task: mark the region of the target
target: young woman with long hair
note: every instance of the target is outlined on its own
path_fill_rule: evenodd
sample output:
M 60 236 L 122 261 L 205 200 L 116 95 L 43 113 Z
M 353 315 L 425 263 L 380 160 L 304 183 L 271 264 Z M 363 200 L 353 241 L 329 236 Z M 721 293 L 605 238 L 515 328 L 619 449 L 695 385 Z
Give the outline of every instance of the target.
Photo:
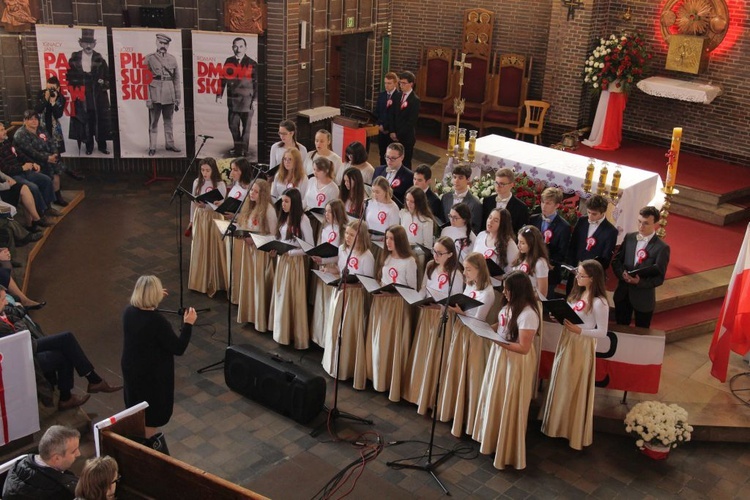
M 327 285 L 321 280 L 313 276 L 314 284 L 312 291 L 313 315 L 310 330 L 312 341 L 323 348 L 325 339 L 325 322 L 331 302 L 333 287 Z M 337 199 L 332 199 L 325 207 L 325 223 L 321 229 L 317 241 L 318 245 L 327 242 L 339 248 L 344 238 L 345 229 L 348 222 L 348 218 L 345 212 L 343 203 Z M 338 257 L 325 258 L 317 257 L 311 257 L 320 270 L 334 274 L 338 272 L 337 264 Z
M 401 399 L 402 378 L 409 353 L 412 330 L 411 312 L 408 305 L 398 293 L 381 294 L 373 295 L 368 322 L 366 350 L 368 379 L 373 382 L 373 388 L 379 392 L 389 391 L 389 400 L 396 402 Z M 387 229 L 385 237 L 385 246 L 377 261 L 375 278 L 383 285 L 390 283 L 400 284 L 416 289 L 417 285 L 417 265 L 404 228 L 399 225 L 394 225 Z
M 528 225 L 522 227 L 518 234 L 518 247 L 519 253 L 516 259 L 512 263 L 513 270 L 519 270 L 525 273 L 530 277 L 532 285 L 542 299 L 547 297 L 549 268 L 548 250 L 541 233 L 535 226 Z
M 332 169 L 331 178 L 335 179 L 342 167 L 342 161 L 340 156 L 331 150 L 332 136 L 330 132 L 324 129 L 319 129 L 316 133 L 314 139 L 315 150 L 309 152 L 305 155 L 304 164 L 306 175 L 313 175 L 313 163 L 315 159 L 320 158 L 328 159 L 332 164 Z
M 118 470 L 118 465 L 114 458 L 106 455 L 98 457 L 92 458 L 86 461 L 75 489 L 76 500 L 105 500 L 114 499 L 116 490 L 120 477 Z
M 199 161 L 199 176 L 193 181 L 191 194 L 196 197 L 207 193 L 217 188 L 224 198 L 227 192 L 226 185 L 221 178 L 216 161 L 210 157 L 206 157 Z M 191 236 L 195 210 L 200 209 L 215 209 L 222 201 L 214 203 L 213 207 L 209 206 L 205 203 L 190 202 L 190 223 L 185 233 L 186 236 Z
M 324 208 L 331 200 L 339 199 L 339 189 L 333 179 L 333 165 L 331 161 L 323 157 L 318 157 L 312 162 L 313 178 L 309 179 L 305 195 L 303 199 L 303 206 L 305 209 Z
M 274 341 L 284 345 L 292 345 L 297 349 L 308 349 L 310 340 L 307 307 L 307 275 L 306 256 L 300 247 L 278 256 L 270 311 Z M 303 210 L 300 192 L 294 187 L 283 192 L 276 234 L 278 239 L 299 247 L 297 237 L 310 244 L 315 243 L 310 222 Z M 275 252 L 271 252 L 272 258 Z
M 404 374 L 403 398 L 418 405 L 417 412 L 424 416 L 433 405 L 441 358 L 441 345 L 437 338 L 443 307 L 435 304 L 420 306 L 415 333 Z M 464 282 L 458 262 L 455 244 L 450 238 L 442 237 L 433 243 L 433 260 L 427 264 L 421 287 L 422 292 L 427 295 L 429 289 L 447 296 L 452 280 L 453 286 L 451 293 L 462 293 Z M 444 366 L 452 332 L 452 320 L 455 314 L 451 313 L 443 336 L 443 350 L 442 357 Z
M 518 247 L 514 239 L 511 216 L 507 210 L 495 208 L 490 213 L 486 222 L 486 230 L 481 232 L 477 236 L 473 246 L 472 251 L 482 254 L 485 258 L 494 262 L 506 273 L 512 269 L 511 263 L 515 261 L 518 256 Z
M 537 295 L 527 274 L 519 271 L 512 271 L 505 277 L 503 295 L 505 304 L 498 317 L 497 332 L 502 340 L 493 342 L 489 355 L 480 393 L 472 437 L 480 443 L 480 453 L 485 454 L 496 454 L 492 465 L 503 470 L 507 464 L 517 469 L 524 469 L 526 465 L 526 450 L 525 441 L 529 408 L 534 391 L 534 382 L 537 369 L 537 354 L 533 341 L 539 331 L 541 323 Z
M 593 412 L 595 389 L 596 347 L 597 339 L 606 337 L 609 317 L 609 308 L 606 294 L 604 269 L 598 261 L 591 259 L 582 261 L 578 266 L 572 291 L 568 298 L 568 303 L 584 322 L 577 325 L 566 319 L 556 350 L 543 417 L 542 432 L 551 437 L 563 437 L 568 439 L 570 448 L 580 450 L 593 443 Z
M 284 120 L 279 123 L 279 128 L 278 133 L 281 140 L 273 144 L 271 148 L 269 164 L 271 168 L 277 166 L 281 166 L 282 159 L 285 152 L 293 149 L 299 151 L 302 159 L 307 155 L 307 150 L 305 146 L 296 141 L 296 126 L 294 122 L 290 120 Z
M 344 203 L 346 212 L 356 217 L 360 217 L 364 209 L 365 199 L 367 194 L 361 172 L 355 168 L 349 167 L 344 171 L 342 180 L 339 187 L 340 193 L 340 198 Z
M 253 323 L 257 332 L 265 332 L 269 330 L 269 315 L 274 279 L 274 268 L 272 260 L 267 252 L 258 251 L 255 246 L 251 237 L 236 240 L 240 243 L 235 249 L 235 260 L 240 262 L 240 271 L 235 288 L 239 290 L 237 321 L 241 323 Z M 276 235 L 277 219 L 270 195 L 270 185 L 265 179 L 257 179 L 252 185 L 246 202 L 238 218 L 239 229 L 245 230 L 264 235 Z
M 458 203 L 451 208 L 448 216 L 450 225 L 441 231 L 441 236 L 446 236 L 452 239 L 459 245 L 461 249 L 459 253 L 459 262 L 463 262 L 465 258 L 470 252 L 476 237 L 471 228 L 471 212 L 469 206 L 463 203 Z
M 336 376 L 336 368 L 339 330 L 341 332 L 341 354 L 338 375 L 339 381 L 353 377 L 353 387 L 362 391 L 366 387 L 367 373 L 365 339 L 369 298 L 361 284 L 357 283 L 344 284 L 346 291 L 334 289 L 329 312 L 326 317 L 324 348 L 322 364 L 326 372 L 332 376 Z M 344 240 L 339 250 L 337 271 L 340 276 L 347 267 L 350 275 L 360 274 L 373 277 L 375 270 L 375 261 L 370 249 L 370 239 L 366 222 L 354 221 L 347 225 Z M 342 311 L 344 316 L 341 331 L 340 326 Z
M 337 172 L 336 178 L 336 182 L 340 184 L 341 182 L 342 171 L 350 167 L 355 168 L 361 172 L 365 184 L 371 185 L 373 180 L 374 168 L 368 161 L 368 155 L 367 151 L 362 143 L 356 141 L 349 144 L 345 150 L 345 158 L 346 162 L 342 165 L 342 169 Z
M 456 321 L 453 330 L 453 335 L 446 353 L 446 360 L 441 381 L 440 407 L 438 416 L 444 423 L 453 419 L 451 431 L 454 436 L 462 437 L 464 433 L 471 435 L 473 431 L 478 401 L 487 360 L 492 342 L 475 334 L 460 321 Z M 491 283 L 489 270 L 484 255 L 472 251 L 466 258 L 463 264 L 466 285 L 463 294 L 479 301 L 483 305 L 464 311 L 456 306 L 450 307 L 453 312 L 483 321 L 487 319 L 495 302 L 495 291 Z
M 272 200 L 277 201 L 285 190 L 295 188 L 299 190 L 302 197 L 305 195 L 308 183 L 308 179 L 304 171 L 302 154 L 296 149 L 290 149 L 283 152 L 280 166 L 276 174 L 273 179 L 271 187 L 271 194 Z

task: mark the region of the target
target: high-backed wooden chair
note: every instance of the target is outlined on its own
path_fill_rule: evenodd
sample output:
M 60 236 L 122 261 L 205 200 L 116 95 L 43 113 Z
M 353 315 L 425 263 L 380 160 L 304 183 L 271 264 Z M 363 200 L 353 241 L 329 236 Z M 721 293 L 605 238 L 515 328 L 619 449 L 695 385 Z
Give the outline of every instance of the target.
M 521 126 L 521 122 L 524 105 L 527 95 L 533 57 L 515 54 L 499 54 L 495 56 L 490 85 L 490 99 L 487 105 L 483 108 L 480 135 L 488 128 L 503 128 L 511 130 Z
M 538 137 L 542 134 L 545 115 L 551 104 L 544 101 L 530 100 L 524 101 L 525 109 L 525 121 L 524 126 L 513 129 L 516 133 L 516 139 L 523 138 L 527 135 L 534 136 L 534 143 L 538 145 Z
M 478 129 L 481 127 L 483 105 L 486 106 L 489 99 L 489 93 L 490 57 L 479 54 L 467 54 L 465 62 L 470 63 L 472 67 L 464 69 L 464 83 L 461 96 L 465 101 L 464 111 L 461 117 L 461 124 L 472 124 Z M 453 108 L 453 99 L 458 97 L 460 73 L 457 69 L 453 74 L 452 85 L 452 94 L 451 98 L 444 108 L 443 122 L 445 126 L 456 122 L 456 114 Z M 457 53 L 455 60 L 460 60 L 460 54 Z
M 418 72 L 416 86 L 416 93 L 421 100 L 419 117 L 434 120 L 442 124 L 444 104 L 451 99 L 451 90 L 453 67 L 453 50 L 449 47 L 426 47 L 423 53 L 421 65 Z

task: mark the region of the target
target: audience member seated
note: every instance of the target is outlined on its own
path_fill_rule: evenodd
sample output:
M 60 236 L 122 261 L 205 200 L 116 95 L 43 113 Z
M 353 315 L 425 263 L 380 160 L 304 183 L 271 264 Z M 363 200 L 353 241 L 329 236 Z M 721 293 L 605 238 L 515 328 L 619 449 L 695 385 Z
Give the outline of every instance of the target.
M 26 311 L 22 308 L 8 303 L 6 289 L 3 285 L 0 289 L 0 307 L 3 311 L 0 315 L 0 338 L 27 329 L 31 334 L 34 355 L 40 369 L 51 383 L 56 384 L 60 392 L 58 410 L 64 410 L 71 409 L 82 405 L 90 398 L 90 394 L 102 392 L 109 393 L 121 390 L 123 386 L 111 386 L 97 374 L 73 333 L 65 332 L 45 336 L 36 323 L 26 316 Z M 72 395 L 72 390 L 74 386 L 74 368 L 80 376 L 88 380 L 87 394 L 83 396 Z
M 38 164 L 43 174 L 52 179 L 55 203 L 64 207 L 68 204 L 62 197 L 61 192 L 60 173 L 65 169 L 54 143 L 39 126 L 39 117 L 35 110 L 26 110 L 24 114 L 23 126 L 15 132 L 13 141 L 17 153 L 23 161 Z
M 7 500 L 28 499 L 44 500 L 49 499 L 74 499 L 78 478 L 69 469 L 80 455 L 79 444 L 80 434 L 77 430 L 58 425 L 53 425 L 44 434 L 39 443 L 39 454 L 30 454 L 16 462 L 8 474 L 2 492 L 2 498 Z
M 52 179 L 40 172 L 40 165 L 31 161 L 23 162 L 17 153 L 16 149 L 8 139 L 7 131 L 4 125 L 0 122 L 0 171 L 11 177 L 18 183 L 27 185 L 32 193 L 38 214 L 44 214 L 54 216 L 63 215 L 50 206 L 55 200 L 55 196 Z
M 115 459 L 109 456 L 94 457 L 86 461 L 76 488 L 75 487 L 76 500 L 106 500 L 114 498 L 118 482 L 120 481 L 120 476 L 118 470 L 118 465 Z
M 17 182 L 12 178 L 1 172 L 0 173 L 0 198 L 4 202 L 12 206 L 17 209 L 20 203 L 24 210 L 25 226 L 28 230 L 34 232 L 39 228 L 49 227 L 55 224 L 48 219 L 40 217 L 36 209 L 33 196 L 28 186 Z

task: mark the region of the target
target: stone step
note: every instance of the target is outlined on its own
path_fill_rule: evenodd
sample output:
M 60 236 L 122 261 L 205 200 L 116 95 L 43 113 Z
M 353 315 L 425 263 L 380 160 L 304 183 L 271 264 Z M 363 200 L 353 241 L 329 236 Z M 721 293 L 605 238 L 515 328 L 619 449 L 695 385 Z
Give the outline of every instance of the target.
M 695 304 L 725 296 L 734 266 L 731 265 L 702 272 L 666 280 L 663 285 L 656 289 L 656 313 Z
M 714 205 L 698 200 L 678 197 L 673 200 L 671 205 L 670 212 L 714 225 L 722 226 L 750 218 L 750 206 L 743 206 L 730 203 L 723 203 L 718 205 Z
M 676 186 L 680 193 L 674 199 L 687 199 L 695 201 L 699 201 L 715 207 L 722 204 L 729 203 L 750 196 L 750 187 L 745 187 L 724 193 L 714 193 L 678 184 Z

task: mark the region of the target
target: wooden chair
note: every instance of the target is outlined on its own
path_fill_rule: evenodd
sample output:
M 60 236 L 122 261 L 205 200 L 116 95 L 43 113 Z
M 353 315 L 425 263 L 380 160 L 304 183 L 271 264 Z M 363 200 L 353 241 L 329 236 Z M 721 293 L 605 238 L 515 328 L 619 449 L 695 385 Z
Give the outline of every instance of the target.
M 480 135 L 488 128 L 501 128 L 512 130 L 521 126 L 522 113 L 527 95 L 533 57 L 515 54 L 501 54 L 495 56 L 490 85 L 490 100 L 482 111 L 482 121 L 480 131 Z
M 453 64 L 453 50 L 449 47 L 426 47 L 423 53 L 423 59 L 418 72 L 415 91 L 421 100 L 419 118 L 430 119 L 442 124 L 443 118 L 443 110 L 447 101 L 451 100 Z
M 538 145 L 538 137 L 542 134 L 545 116 L 550 104 L 544 101 L 530 100 L 526 100 L 524 103 L 526 116 L 524 126 L 513 129 L 516 134 L 515 138 L 519 139 L 531 134 L 534 138 L 534 143 Z
M 482 108 L 487 105 L 489 98 L 489 81 L 490 57 L 479 54 L 467 54 L 465 62 L 471 64 L 472 68 L 466 68 L 464 72 L 464 84 L 461 97 L 465 99 L 464 111 L 461 117 L 461 124 L 471 124 L 480 130 L 482 118 Z M 460 75 L 458 70 L 453 72 L 452 87 L 452 96 L 443 108 L 443 126 L 455 123 L 456 119 L 456 114 L 453 108 L 453 100 L 458 97 L 460 87 L 459 82 Z M 456 60 L 460 59 L 460 54 L 456 53 Z

